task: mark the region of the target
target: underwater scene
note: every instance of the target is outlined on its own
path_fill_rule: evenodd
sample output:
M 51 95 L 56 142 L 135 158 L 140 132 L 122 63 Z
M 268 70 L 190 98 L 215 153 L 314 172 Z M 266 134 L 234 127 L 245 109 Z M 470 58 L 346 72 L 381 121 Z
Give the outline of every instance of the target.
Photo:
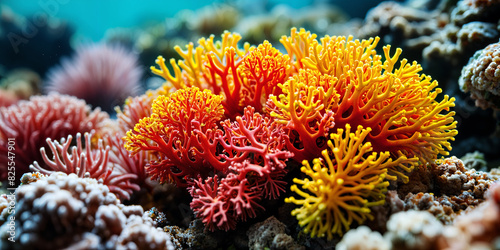
M 296 1 L 272 0 L 181 1 L 3 0 L 0 4 L 0 249 L 304 249 L 378 250 L 401 249 L 500 249 L 500 0 L 444 0 L 356 1 L 322 0 Z

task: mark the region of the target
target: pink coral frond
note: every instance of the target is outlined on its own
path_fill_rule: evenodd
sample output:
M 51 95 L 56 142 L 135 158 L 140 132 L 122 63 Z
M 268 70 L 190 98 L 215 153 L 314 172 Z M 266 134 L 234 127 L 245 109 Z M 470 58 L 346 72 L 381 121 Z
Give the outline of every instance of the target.
M 85 147 L 82 143 L 81 136 L 79 132 L 76 137 L 76 146 L 71 146 L 72 136 L 68 136 L 67 140 L 62 139 L 61 143 L 47 139 L 47 142 L 52 152 L 52 161 L 48 156 L 44 148 L 40 149 L 45 165 L 41 167 L 36 161 L 29 167 L 33 171 L 38 171 L 44 174 L 49 175 L 54 172 L 63 172 L 67 174 L 74 173 L 83 179 L 88 173 L 88 177 L 100 180 L 114 192 L 124 199 L 129 199 L 132 192 L 140 189 L 138 185 L 132 182 L 138 177 L 135 173 L 127 173 L 123 172 L 123 168 L 116 165 L 109 161 L 109 156 L 110 146 L 104 147 L 102 139 L 99 139 L 97 149 L 92 148 L 91 140 L 92 134 L 85 133 Z
M 250 184 L 246 178 L 240 180 L 238 175 L 231 173 L 221 180 L 221 196 L 228 197 L 231 204 L 231 207 L 235 214 L 235 216 L 243 221 L 245 221 L 248 217 L 253 218 L 256 216 L 256 210 L 261 210 L 265 209 L 260 205 L 258 203 L 261 197 L 259 190 L 257 190 Z
M 217 228 L 227 231 L 235 228 L 236 224 L 235 218 L 229 213 L 231 203 L 228 202 L 228 197 L 220 196 L 218 176 L 216 174 L 213 178 L 209 177 L 205 182 L 200 178 L 193 180 L 190 189 L 190 193 L 193 199 L 190 205 L 193 210 L 199 218 L 201 218 L 209 230 L 213 231 Z

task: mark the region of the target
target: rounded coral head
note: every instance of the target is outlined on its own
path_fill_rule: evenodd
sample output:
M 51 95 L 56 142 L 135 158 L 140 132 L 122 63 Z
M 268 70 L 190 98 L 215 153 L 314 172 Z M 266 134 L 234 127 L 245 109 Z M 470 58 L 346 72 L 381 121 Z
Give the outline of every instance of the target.
M 114 106 L 121 105 L 127 97 L 138 95 L 140 88 L 140 79 L 142 74 L 142 70 L 138 63 L 138 59 L 136 55 L 122 47 L 103 44 L 93 44 L 78 48 L 75 54 L 70 58 L 65 58 L 60 65 L 53 68 L 49 71 L 45 90 L 48 92 L 53 91 L 74 96 L 83 99 L 94 107 L 100 107 L 105 111 L 113 111 Z
M 466 66 L 462 69 L 461 76 L 459 80 L 459 86 L 464 93 L 470 92 L 471 96 L 475 101 L 475 105 L 483 109 L 492 108 L 496 110 L 500 110 L 500 42 L 488 45 L 485 49 L 476 52 L 471 58 Z

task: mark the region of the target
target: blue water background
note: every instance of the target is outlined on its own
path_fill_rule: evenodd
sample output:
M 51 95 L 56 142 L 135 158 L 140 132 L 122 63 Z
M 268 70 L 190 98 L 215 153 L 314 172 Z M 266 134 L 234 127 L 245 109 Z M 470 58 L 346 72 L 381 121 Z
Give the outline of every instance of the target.
M 128 28 L 135 27 L 161 21 L 172 17 L 181 10 L 186 9 L 196 10 L 205 6 L 225 2 L 223 1 L 211 1 L 205 0 L 189 1 L 171 1 L 149 0 L 136 1 L 132 0 L 84 0 L 5 0 L 0 2 L 11 9 L 16 13 L 24 16 L 35 17 L 45 14 L 69 22 L 76 30 L 78 34 L 97 42 L 103 38 L 106 30 L 117 27 Z M 327 2 L 335 4 L 341 7 L 352 17 L 363 17 L 367 10 L 376 5 L 380 1 L 366 0 L 358 0 L 353 3 L 339 0 L 313 1 L 261 0 L 238 0 L 233 3 L 242 4 L 250 9 L 264 9 L 269 8 L 278 4 L 285 4 L 293 8 L 301 8 L 319 2 Z

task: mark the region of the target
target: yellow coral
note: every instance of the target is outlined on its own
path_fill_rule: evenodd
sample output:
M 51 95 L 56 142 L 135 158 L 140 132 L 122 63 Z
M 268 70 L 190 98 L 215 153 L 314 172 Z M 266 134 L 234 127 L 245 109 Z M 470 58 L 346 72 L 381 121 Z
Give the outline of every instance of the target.
M 383 47 L 385 60 L 374 50 L 380 38 L 372 38 L 368 40 L 355 40 L 351 37 L 334 37 L 326 36 L 321 39 L 321 43 L 314 39 L 315 36 L 303 30 L 298 33 L 292 28 L 292 37 L 281 39 L 289 53 L 293 53 L 300 64 L 296 63 L 296 67 L 301 67 L 319 72 L 336 78 L 335 90 L 340 96 L 338 104 L 332 106 L 331 110 L 334 114 L 335 127 L 343 128 L 346 124 L 359 125 L 373 129 L 366 139 L 373 143 L 374 151 L 379 152 L 390 151 L 393 159 L 404 158 L 401 163 L 390 168 L 388 178 L 395 180 L 398 176 L 405 182 L 409 179 L 404 173 L 412 170 L 415 165 L 420 164 L 424 165 L 436 159 L 438 154 L 447 155 L 451 147 L 449 141 L 457 134 L 456 123 L 453 118 L 455 112 L 448 112 L 450 108 L 454 106 L 454 98 L 445 95 L 442 101 L 436 101 L 437 95 L 442 92 L 436 81 L 432 81 L 431 77 L 419 74 L 422 69 L 420 65 L 414 62 L 410 65 L 406 59 L 400 61 L 400 67 L 395 67 L 402 50 L 397 48 L 395 55 L 390 55 L 390 45 Z
M 283 84 L 278 84 L 284 93 L 277 96 L 269 96 L 276 107 L 271 107 L 271 116 L 277 120 L 277 122 L 287 125 L 289 139 L 291 140 L 287 142 L 287 149 L 294 153 L 294 159 L 300 162 L 305 159 L 310 160 L 318 156 L 318 152 L 327 147 L 325 143 L 328 132 L 334 125 L 333 114 L 331 111 L 337 104 L 339 100 L 339 96 L 335 90 L 337 78 L 327 75 L 322 74 L 318 71 L 301 69 L 299 73 L 291 78 Z M 321 137 L 326 139 L 321 143 Z
M 331 134 L 331 138 L 328 142 L 328 148 L 322 151 L 323 159 L 317 158 L 313 160 L 312 168 L 308 161 L 303 161 L 302 171 L 311 178 L 302 180 L 296 178 L 292 181 L 300 186 L 294 185 L 290 188 L 301 198 L 292 197 L 284 199 L 287 202 L 302 206 L 291 211 L 298 220 L 300 225 L 304 227 L 304 232 L 310 233 L 312 237 L 322 237 L 326 236 L 331 240 L 335 234 L 343 234 L 354 220 L 361 223 L 368 218 L 372 218 L 369 207 L 383 204 L 387 187 L 389 183 L 384 181 L 388 166 L 392 164 L 389 152 L 376 153 L 372 152 L 373 148 L 370 142 L 365 142 L 366 137 L 372 129 L 359 126 L 355 132 L 351 133 L 351 126 L 347 124 L 344 129 L 338 129 L 336 133 Z
M 126 142 L 125 146 L 127 150 L 135 153 L 141 150 L 149 150 L 163 152 L 165 140 L 173 136 L 172 132 L 175 131 L 180 140 L 174 143 L 188 143 L 187 140 L 192 134 L 193 130 L 197 129 L 203 132 L 217 127 L 217 122 L 223 117 L 223 109 L 220 104 L 222 100 L 222 96 L 213 94 L 208 90 L 200 90 L 195 87 L 178 90 L 169 96 L 160 95 L 154 101 L 152 105 L 152 114 L 148 117 L 143 118 L 135 125 L 134 129 L 127 132 L 127 136 L 124 138 Z
M 310 47 L 317 36 L 316 34 L 312 33 L 301 28 L 298 33 L 296 28 L 291 28 L 291 35 L 288 37 L 283 35 L 280 41 L 284 46 L 290 58 L 294 60 L 294 66 L 293 70 L 297 73 L 299 69 L 304 68 L 303 66 L 302 59 L 309 57 Z
M 244 87 L 249 93 L 244 96 L 243 105 L 245 107 L 249 105 L 255 108 L 258 112 L 262 111 L 262 107 L 270 94 L 278 95 L 281 91 L 277 84 L 283 83 L 288 75 L 288 71 L 290 67 L 290 60 L 288 55 L 284 55 L 271 45 L 268 41 L 265 41 L 256 48 L 251 48 L 249 53 L 244 58 L 238 69 L 239 76 L 245 79 L 243 82 Z
M 220 84 L 214 75 L 210 74 L 208 69 L 205 64 L 209 55 L 220 65 L 223 65 L 223 61 L 227 50 L 234 49 L 235 60 L 239 60 L 250 50 L 250 45 L 245 42 L 243 49 L 239 49 L 237 45 L 242 36 L 237 33 L 231 33 L 227 31 L 222 34 L 222 40 L 215 42 L 213 34 L 208 39 L 202 38 L 197 41 L 199 45 L 195 48 L 193 43 L 186 44 L 186 51 L 184 51 L 178 46 L 173 47 L 183 59 L 176 63 L 174 58 L 170 59 L 170 64 L 173 69 L 173 75 L 165 64 L 165 60 L 162 56 L 158 56 L 156 63 L 160 67 L 159 69 L 153 66 L 150 68 L 153 73 L 162 77 L 176 89 L 181 89 L 187 87 L 197 87 L 201 89 L 209 89 L 215 94 L 220 94 Z

